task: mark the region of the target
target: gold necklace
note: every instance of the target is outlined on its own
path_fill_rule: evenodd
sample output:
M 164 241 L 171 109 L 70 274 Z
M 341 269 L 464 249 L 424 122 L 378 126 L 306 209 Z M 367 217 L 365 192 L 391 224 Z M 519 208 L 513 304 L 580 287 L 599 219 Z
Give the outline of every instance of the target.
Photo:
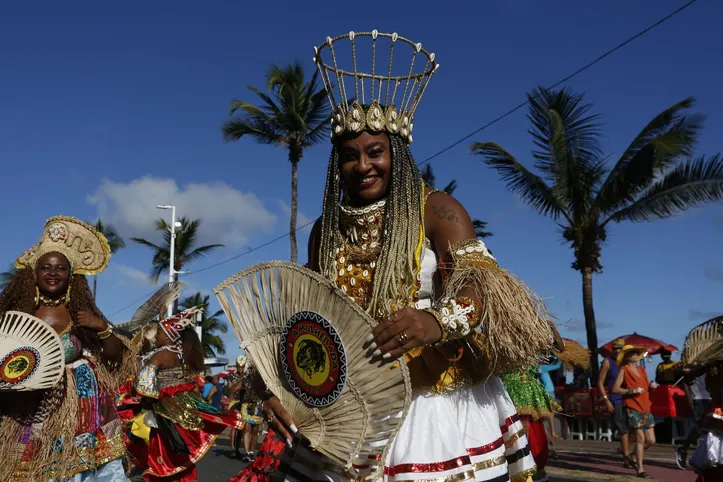
M 57 307 L 65 304 L 67 296 L 63 295 L 62 297 L 54 300 L 39 293 L 36 296 L 35 302 L 36 306 L 53 307 Z

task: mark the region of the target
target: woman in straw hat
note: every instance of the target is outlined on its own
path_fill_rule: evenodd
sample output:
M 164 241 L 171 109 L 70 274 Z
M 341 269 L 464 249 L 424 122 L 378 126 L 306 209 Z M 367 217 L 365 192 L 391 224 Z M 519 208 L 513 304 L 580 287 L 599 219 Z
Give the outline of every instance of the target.
M 332 145 L 321 217 L 313 228 L 309 243 L 309 266 L 331 280 L 380 323 L 368 339 L 370 359 L 381 361 L 405 357 L 416 393 L 386 460 L 371 461 L 379 477 L 389 481 L 414 479 L 501 480 L 525 481 L 535 470 L 523 427 L 512 403 L 497 374 L 535 364 L 539 353 L 551 344 L 551 335 L 543 303 L 525 285 L 500 267 L 482 241 L 477 239 L 468 211 L 452 196 L 426 187 L 409 148 L 415 111 L 437 66 L 434 54 L 400 36 L 373 31 L 330 38 L 315 50 L 315 59 L 332 105 Z M 277 398 L 269 397 L 263 409 L 283 437 L 289 440 L 293 423 Z M 372 52 L 371 71 L 362 72 L 355 52 Z M 413 67 L 392 65 L 391 52 L 396 60 L 408 53 Z M 324 479 L 335 479 L 331 473 L 318 476 Z M 381 58 L 382 48 L 391 54 Z M 338 80 L 335 90 L 331 79 Z
M 636 458 L 637 476 L 641 478 L 650 478 L 643 468 L 643 461 L 644 451 L 655 444 L 654 417 L 650 412 L 652 404 L 648 393 L 657 387 L 656 382 L 650 382 L 644 367 L 639 366 L 639 362 L 646 353 L 645 349 L 626 344 L 617 356 L 617 363 L 620 368 L 615 380 L 612 392 L 623 396 L 623 404 L 626 411 L 629 427 L 636 432 Z
M 134 372 L 135 362 L 128 342 L 115 334 L 112 326 L 96 306 L 85 276 L 97 274 L 106 268 L 110 257 L 110 249 L 104 236 L 92 227 L 74 218 L 54 217 L 47 221 L 40 242 L 20 256 L 16 262 L 18 272 L 0 296 L 0 314 L 12 310 L 34 315 L 53 327 L 59 335 L 65 351 L 65 375 L 58 384 L 47 390 L 3 394 L 0 400 L 0 452 L 4 456 L 0 468 L 0 481 L 91 481 L 118 482 L 127 480 L 121 460 L 125 453 L 122 425 L 115 408 L 113 392 Z

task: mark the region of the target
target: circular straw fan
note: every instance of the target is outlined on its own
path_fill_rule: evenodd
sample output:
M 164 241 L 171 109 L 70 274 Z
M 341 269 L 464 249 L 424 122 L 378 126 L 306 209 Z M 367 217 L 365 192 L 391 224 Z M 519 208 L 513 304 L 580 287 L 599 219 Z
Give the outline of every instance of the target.
M 368 457 L 385 459 L 388 444 L 395 437 L 412 397 L 407 365 L 401 360 L 384 363 L 369 357 L 366 339 L 376 324 L 372 318 L 327 279 L 297 264 L 277 261 L 258 264 L 240 272 L 215 288 L 214 292 L 241 341 L 241 347 L 248 353 L 267 386 L 281 401 L 292 417 L 301 434 L 309 439 L 311 447 L 351 470 L 353 464 L 368 464 Z
M 688 334 L 685 339 L 681 355 L 681 363 L 691 363 L 705 359 L 710 355 L 709 349 L 723 340 L 723 316 L 719 316 L 702 323 L 693 328 Z
M 45 389 L 52 387 L 61 379 L 65 367 L 64 351 L 60 338 L 53 328 L 41 320 L 28 314 L 8 310 L 0 319 L 0 391 L 25 391 Z

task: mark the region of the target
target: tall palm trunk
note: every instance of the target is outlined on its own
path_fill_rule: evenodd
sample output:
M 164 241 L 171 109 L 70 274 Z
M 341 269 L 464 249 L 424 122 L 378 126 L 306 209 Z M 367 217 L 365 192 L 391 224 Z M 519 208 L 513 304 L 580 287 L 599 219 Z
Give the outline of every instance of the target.
M 593 384 L 597 383 L 597 379 L 599 370 L 598 359 L 598 342 L 596 328 L 596 323 L 593 304 L 593 292 L 592 281 L 593 269 L 585 266 L 582 270 L 582 284 L 583 304 L 588 347 L 590 351 L 590 361 L 591 377 Z
M 291 158 L 292 169 L 291 192 L 290 225 L 290 236 L 291 258 L 291 262 L 296 263 L 298 250 L 297 245 L 296 229 L 297 219 L 298 197 L 298 168 L 299 158 Z
M 94 302 L 96 300 L 97 286 L 97 275 L 94 275 L 93 280 L 93 298 Z

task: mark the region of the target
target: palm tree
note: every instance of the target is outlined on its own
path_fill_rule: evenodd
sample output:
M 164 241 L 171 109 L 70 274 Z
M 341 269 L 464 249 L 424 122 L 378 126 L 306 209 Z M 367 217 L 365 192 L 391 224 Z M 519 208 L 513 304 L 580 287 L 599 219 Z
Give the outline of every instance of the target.
M 209 295 L 203 296 L 199 291 L 192 296 L 185 298 L 181 303 L 181 308 L 186 309 L 198 306 L 203 306 L 202 318 L 199 324 L 202 329 L 202 335 L 201 342 L 204 348 L 205 356 L 210 357 L 214 357 L 218 354 L 222 355 L 226 353 L 225 343 L 218 333 L 227 333 L 228 327 L 226 323 L 219 318 L 223 315 L 223 310 L 219 310 L 208 317 Z
M 723 160 L 720 156 L 692 158 L 702 124 L 702 117 L 684 112 L 693 106 L 693 99 L 689 98 L 673 105 L 652 119 L 635 138 L 611 169 L 600 143 L 599 115 L 590 113 L 591 105 L 583 103 L 583 95 L 573 93 L 567 89 L 551 91 L 540 88 L 528 94 L 530 129 L 536 148 L 532 153 L 537 174 L 531 171 L 500 146 L 493 143 L 474 143 L 471 147 L 474 153 L 483 157 L 485 163 L 497 170 L 508 188 L 539 213 L 558 221 L 563 239 L 572 245 L 574 260 L 571 267 L 582 274 L 583 302 L 588 346 L 591 352 L 592 377 L 596 380 L 598 369 L 596 321 L 593 308 L 592 275 L 602 271 L 601 248 L 606 239 L 609 223 L 626 221 L 637 222 L 666 218 L 695 206 L 723 199 Z
M 117 232 L 112 224 L 104 224 L 101 219 L 98 219 L 95 224 L 95 229 L 99 232 L 104 235 L 107 240 L 112 254 L 125 247 L 125 242 L 117 233 Z M 93 278 L 93 299 L 96 300 L 97 286 L 97 273 Z
M 18 271 L 14 264 L 11 264 L 9 270 L 0 274 L 0 291 L 3 291 L 10 283 Z
M 298 165 L 306 149 L 324 139 L 329 130 L 330 122 L 330 109 L 326 99 L 326 91 L 319 87 L 318 72 L 314 73 L 310 81 L 306 82 L 303 68 L 299 62 L 282 68 L 273 64 L 267 69 L 266 78 L 268 94 L 249 86 L 247 88 L 261 99 L 260 107 L 236 99 L 230 105 L 230 116 L 240 111 L 242 115 L 225 122 L 222 127 L 224 141 L 234 141 L 249 135 L 262 144 L 282 146 L 288 150 L 288 159 L 291 164 L 291 198 L 290 231 L 291 261 L 297 262 L 297 245 L 296 234 L 298 195 Z
M 487 227 L 487 222 L 476 219 L 472 221 L 475 233 L 478 238 L 487 238 L 493 236 L 493 233 L 486 231 Z M 422 172 L 422 178 L 427 185 L 431 188 L 435 188 L 436 177 L 433 172 L 431 165 L 427 164 Z M 441 190 L 448 194 L 452 195 L 457 188 L 457 184 L 456 180 L 452 180 Z
M 186 216 L 179 219 L 181 226 L 176 229 L 176 234 L 174 260 L 174 269 L 180 271 L 188 264 L 223 246 L 222 244 L 213 244 L 195 248 L 201 220 L 189 220 Z M 160 276 L 169 270 L 171 234 L 170 227 L 163 218 L 156 221 L 156 222 L 156 230 L 163 232 L 163 244 L 157 245 L 142 238 L 130 238 L 135 242 L 151 248 L 154 252 L 152 261 L 151 280 L 157 282 Z M 174 311 L 178 310 L 178 300 L 174 304 Z M 177 272 L 173 279 L 178 280 Z

